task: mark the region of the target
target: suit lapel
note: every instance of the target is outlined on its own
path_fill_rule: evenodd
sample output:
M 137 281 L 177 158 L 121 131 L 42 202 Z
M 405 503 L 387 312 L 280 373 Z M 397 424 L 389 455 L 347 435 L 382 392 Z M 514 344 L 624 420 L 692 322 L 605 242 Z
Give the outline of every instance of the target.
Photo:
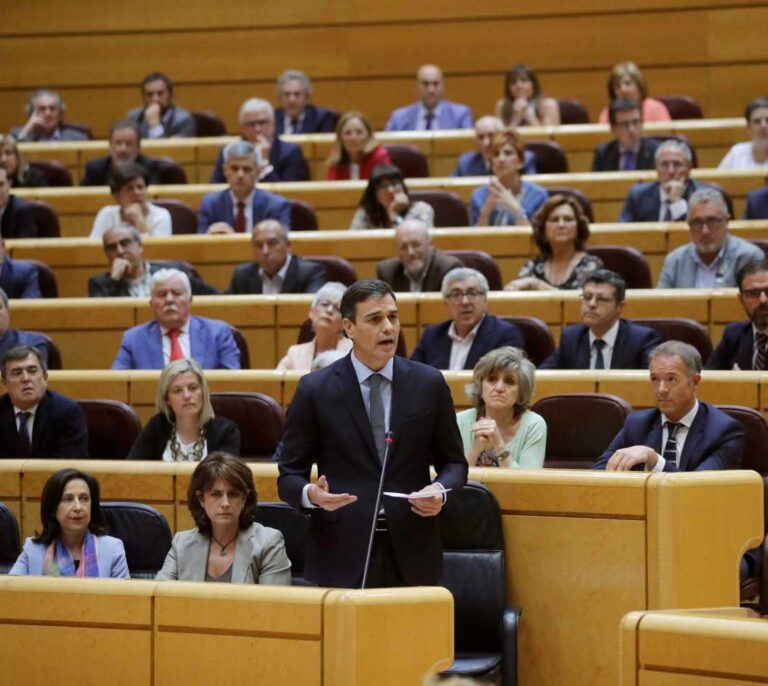
M 751 370 L 753 367 L 754 343 L 751 321 L 739 338 L 738 350 L 736 357 L 736 362 L 741 370 Z
M 281 287 L 281 293 L 291 293 L 296 292 L 296 283 L 298 280 L 298 267 L 299 267 L 296 256 L 292 256 L 286 272 L 285 278 Z
M 155 319 L 148 328 L 147 334 L 151 344 L 146 348 L 151 358 L 149 361 L 149 368 L 160 369 L 164 369 L 163 340 L 163 335 L 159 324 Z
M 657 410 L 653 416 L 653 420 L 648 437 L 648 442 L 652 448 L 654 448 L 660 456 L 663 452 L 664 446 L 662 446 L 662 418 L 661 413 Z
M 378 453 L 375 447 L 369 419 L 364 404 L 360 388 L 350 356 L 348 354 L 336 368 L 336 379 L 341 389 L 341 393 L 348 411 L 352 418 L 354 424 L 365 442 L 371 456 L 379 463 Z
M 411 397 L 410 391 L 412 390 L 409 378 L 411 371 L 408 365 L 403 364 L 399 358 L 395 356 L 394 360 L 393 377 L 392 402 L 390 410 L 390 429 L 396 441 L 401 426 L 404 419 L 408 414 Z
M 186 580 L 204 582 L 207 570 L 207 563 L 209 547 L 211 544 L 215 545 L 212 540 L 196 531 L 194 537 L 188 544 L 188 553 L 189 563 L 188 568 L 190 577 Z
M 680 459 L 680 463 L 678 467 L 678 471 L 692 471 L 696 465 L 692 464 L 693 456 L 697 455 L 699 451 L 699 447 L 703 437 L 703 433 L 707 414 L 706 406 L 700 402 L 698 411 L 687 434 Z M 688 468 L 691 463 L 691 469 Z
M 629 342 L 628 337 L 628 325 L 623 320 L 619 320 L 619 327 L 613 348 L 610 367 L 612 369 L 620 369 L 631 368 L 631 365 L 626 364 L 627 355 L 625 354 L 628 352 L 626 348 Z
M 205 368 L 205 355 L 207 351 L 207 347 L 202 339 L 201 325 L 199 321 L 196 317 L 192 316 L 190 319 L 189 333 L 190 345 L 190 356 L 200 363 Z
M 579 369 L 590 369 L 590 365 L 591 353 L 589 339 L 589 330 L 585 325 L 579 336 L 576 351 L 576 358 L 574 368 Z
M 39 454 L 39 446 L 47 443 L 46 439 L 49 422 L 48 420 L 49 410 L 52 401 L 50 392 L 46 391 L 36 409 L 32 431 L 31 448 L 32 446 L 32 455 L 36 457 L 49 458 L 53 455 Z
M 475 365 L 481 356 L 481 352 L 490 348 L 488 339 L 492 325 L 491 315 L 486 313 L 477 331 L 467 356 L 464 369 L 473 369 Z M 450 347 L 449 349 L 449 360 L 450 358 Z M 450 344 L 450 338 L 448 340 Z
M 253 576 L 251 570 L 250 564 L 252 557 L 251 553 L 252 547 L 250 541 L 250 529 L 239 532 L 238 537 L 237 544 L 233 558 L 232 573 L 232 583 L 246 583 L 253 582 Z

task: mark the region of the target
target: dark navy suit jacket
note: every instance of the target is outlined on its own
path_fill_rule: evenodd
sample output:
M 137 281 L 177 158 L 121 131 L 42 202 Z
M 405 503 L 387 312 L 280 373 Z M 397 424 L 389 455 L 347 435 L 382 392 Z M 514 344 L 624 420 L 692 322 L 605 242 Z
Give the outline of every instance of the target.
M 35 238 L 38 234 L 38 230 L 34 215 L 33 206 L 26 200 L 18 196 L 9 195 L 7 203 L 0 222 L 0 235 L 4 238 Z
M 661 202 L 659 190 L 659 181 L 637 184 L 631 188 L 627 196 L 619 218 L 619 222 L 658 222 L 661 210 Z M 683 196 L 687 201 L 695 191 L 707 186 L 689 178 Z M 673 217 L 675 221 L 685 219 L 682 217 Z
M 482 176 L 491 174 L 490 170 L 486 165 L 486 161 L 479 151 L 462 154 L 459 158 L 457 166 L 452 173 L 452 176 Z M 535 153 L 529 150 L 525 150 L 524 157 L 523 174 L 537 174 Z
M 604 171 L 618 171 L 620 163 L 620 148 L 618 140 L 615 139 L 608 142 L 599 144 L 595 149 L 592 164 L 591 171 L 595 172 Z M 645 138 L 641 139 L 640 147 L 635 159 L 635 169 L 642 170 L 655 169 L 654 155 L 659 143 L 657 140 Z
M 482 356 L 491 351 L 504 346 L 511 346 L 524 349 L 524 337 L 519 327 L 487 313 L 481 323 L 467 357 L 464 368 L 471 370 Z M 449 366 L 452 342 L 448 335 L 452 319 L 442 323 L 429 326 L 424 330 L 420 339 L 410 358 L 441 370 L 446 370 Z
M 281 293 L 316 293 L 327 281 L 325 269 L 318 263 L 292 255 L 281 289 Z M 239 264 L 235 269 L 230 283 L 225 292 L 229 294 L 261 294 L 263 286 L 260 264 L 253 262 Z
M 753 366 L 754 343 L 752 325 L 751 321 L 731 323 L 725 327 L 721 341 L 715 349 L 706 364 L 704 369 L 715 370 L 732 370 L 736 363 L 740 370 L 751 370 Z
M 86 163 L 84 176 L 80 183 L 81 186 L 89 186 L 108 185 L 110 175 L 112 171 L 112 159 L 111 154 L 91 160 Z M 155 160 L 140 154 L 135 159 L 136 163 L 141 165 L 147 170 L 149 177 L 149 184 L 156 184 L 160 182 L 159 173 L 159 168 Z
M 294 181 L 305 181 L 310 179 L 309 169 L 300 146 L 289 142 L 280 140 L 276 135 L 270 149 L 269 161 L 273 168 L 271 172 L 259 180 L 263 182 Z M 226 181 L 223 169 L 225 145 L 219 151 L 214 169 L 210 179 L 212 183 L 222 183 Z
M 768 186 L 757 190 L 753 191 L 748 194 L 744 219 L 764 219 L 768 218 Z
M 48 355 L 47 341 L 41 334 L 31 331 L 25 331 L 14 329 L 8 329 L 5 334 L 0 340 L 0 360 L 6 352 L 15 347 L 20 346 L 33 346 L 39 350 L 46 364 Z
M 611 361 L 611 369 L 647 369 L 649 362 L 649 352 L 661 342 L 655 330 L 621 319 L 619 325 Z M 559 347 L 540 365 L 540 369 L 590 369 L 589 328 L 582 324 L 567 326 L 562 333 Z
M 24 260 L 13 260 L 5 255 L 0 270 L 0 286 L 9 298 L 40 298 L 41 294 L 38 279 L 37 269 L 33 264 Z
M 336 113 L 328 109 L 311 104 L 308 104 L 304 110 L 304 117 L 301 123 L 300 130 L 294 133 L 308 134 L 313 133 L 334 132 L 338 118 Z M 275 110 L 275 127 L 276 135 L 283 135 L 285 132 L 285 114 L 283 108 L 279 108 Z
M 699 409 L 686 437 L 680 461 L 679 468 L 667 461 L 664 471 L 692 471 L 740 468 L 744 439 L 744 430 L 741 424 L 717 408 L 699 400 Z M 661 444 L 662 436 L 661 413 L 657 408 L 635 412 L 628 416 L 623 427 L 594 466 L 595 469 L 604 469 L 613 453 L 620 449 L 638 445 L 643 445 L 651 448 L 661 455 L 663 448 Z
M 234 227 L 235 218 L 231 193 L 229 188 L 209 194 L 203 198 L 198 215 L 198 233 L 206 233 L 211 224 L 223 221 Z M 281 196 L 257 188 L 252 202 L 254 226 L 265 219 L 275 219 L 288 229 L 291 225 L 291 207 L 290 202 Z

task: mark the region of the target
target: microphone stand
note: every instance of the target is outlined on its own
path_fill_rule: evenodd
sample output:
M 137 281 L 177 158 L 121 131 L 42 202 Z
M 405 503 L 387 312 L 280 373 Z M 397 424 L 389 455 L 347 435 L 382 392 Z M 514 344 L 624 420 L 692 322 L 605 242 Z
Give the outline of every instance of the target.
M 385 450 L 382 462 L 382 466 L 373 515 L 364 567 L 361 589 L 365 589 L 369 570 L 378 515 L 380 509 L 386 469 L 390 448 L 394 439 L 394 434 L 389 430 L 385 435 Z

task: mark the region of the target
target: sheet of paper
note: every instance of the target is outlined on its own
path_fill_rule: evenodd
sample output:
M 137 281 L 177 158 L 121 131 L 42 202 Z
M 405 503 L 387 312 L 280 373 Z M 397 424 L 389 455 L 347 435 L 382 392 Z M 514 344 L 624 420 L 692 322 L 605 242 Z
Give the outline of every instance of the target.
M 435 491 L 436 492 L 419 493 L 415 493 L 411 494 L 407 493 L 391 492 L 383 492 L 383 495 L 396 498 L 411 499 L 421 499 L 432 498 L 437 495 L 441 495 L 441 492 Z M 452 489 L 445 489 L 444 492 L 448 492 Z

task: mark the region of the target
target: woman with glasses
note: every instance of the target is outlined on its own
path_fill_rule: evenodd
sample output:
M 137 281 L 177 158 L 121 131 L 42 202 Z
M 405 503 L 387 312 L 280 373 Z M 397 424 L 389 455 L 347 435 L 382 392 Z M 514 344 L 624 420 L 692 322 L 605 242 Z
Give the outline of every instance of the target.
M 395 228 L 407 220 L 419 220 L 430 228 L 434 227 L 434 209 L 428 204 L 421 201 L 411 201 L 402 172 L 396 166 L 389 164 L 380 164 L 373 171 L 350 226 L 350 230 L 358 230 L 378 228 Z
M 355 111 L 351 111 L 346 113 L 340 118 L 336 127 L 336 139 L 328 163 L 327 180 L 361 180 L 368 179 L 376 166 L 380 164 L 390 164 L 391 160 L 387 149 L 380 145 L 375 137 L 372 127 L 362 113 Z
M 521 268 L 517 278 L 506 285 L 505 290 L 569 290 L 579 288 L 590 273 L 603 266 L 600 259 L 585 252 L 583 248 L 589 236 L 589 227 L 587 219 L 577 201 L 570 196 L 557 194 L 546 201 L 533 219 L 532 227 L 535 241 L 542 255 L 531 259 Z
M 473 190 L 470 203 L 472 226 L 528 226 L 531 218 L 548 197 L 547 190 L 538 185 L 522 180 L 521 173 L 524 162 L 525 144 L 516 130 L 509 128 L 494 134 L 491 145 L 491 165 L 492 175 L 489 184 Z
M 329 282 L 320 288 L 315 295 L 309 314 L 314 336 L 311 341 L 290 346 L 286 354 L 280 361 L 277 367 L 278 371 L 292 370 L 309 371 L 315 358 L 327 351 L 338 351 L 344 354 L 348 353 L 352 347 L 352 341 L 343 335 L 342 320 L 340 309 L 341 299 L 347 287 L 337 282 Z

